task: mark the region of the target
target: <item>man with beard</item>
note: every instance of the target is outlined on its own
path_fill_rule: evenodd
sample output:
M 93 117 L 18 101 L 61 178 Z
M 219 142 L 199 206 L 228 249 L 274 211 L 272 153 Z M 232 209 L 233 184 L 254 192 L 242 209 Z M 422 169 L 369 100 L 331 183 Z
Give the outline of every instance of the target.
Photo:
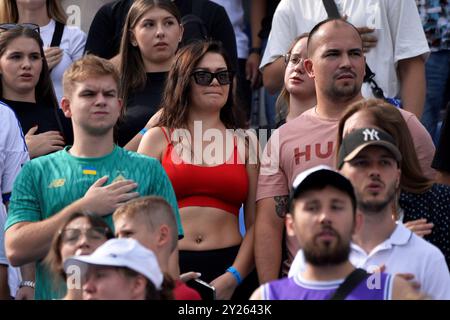
M 421 291 L 433 299 L 450 299 L 450 275 L 443 254 L 433 245 L 416 235 L 402 224 L 395 221 L 392 216 L 396 201 L 396 195 L 399 187 L 401 154 L 395 144 L 395 140 L 387 133 L 375 128 L 363 128 L 352 132 L 344 138 L 338 152 L 338 165 L 342 174 L 350 180 L 355 190 L 358 214 L 362 214 L 362 224 L 354 234 L 351 248 L 350 261 L 354 266 L 365 269 L 369 272 L 381 267 L 389 274 L 404 274 L 408 279 L 412 278 L 419 283 Z M 293 263 L 289 275 L 294 276 L 304 268 L 306 258 L 299 251 Z
M 420 284 L 421 291 L 434 299 L 450 299 L 450 275 L 443 255 L 439 249 L 415 234 L 400 223 L 396 223 L 392 216 L 392 208 L 396 207 L 396 196 L 399 188 L 400 178 L 400 166 L 401 156 L 393 138 L 381 130 L 373 128 L 363 128 L 355 131 L 346 136 L 343 140 L 338 153 L 338 167 L 343 175 L 351 181 L 355 190 L 358 210 L 363 216 L 361 228 L 354 235 L 350 261 L 356 266 L 368 270 L 376 266 L 384 266 L 386 272 L 391 274 L 402 273 L 408 273 L 414 276 L 414 280 Z
M 167 200 L 174 210 L 178 226 L 178 234 L 182 235 L 182 231 L 176 199 L 172 186 L 159 162 L 154 159 L 127 151 L 115 145 L 113 141 L 113 130 L 121 112 L 122 102 L 118 97 L 119 85 L 119 77 L 115 68 L 109 61 L 89 55 L 69 66 L 63 77 L 64 95 L 61 105 L 65 115 L 72 119 L 74 134 L 74 144 L 61 151 L 35 159 L 24 166 L 14 185 L 6 226 L 5 243 L 7 256 L 12 265 L 17 266 L 36 262 L 36 284 L 35 299 L 48 299 L 57 298 L 51 288 L 50 278 L 40 261 L 48 252 L 53 237 L 62 223 L 74 212 L 88 212 L 100 215 L 113 229 L 112 212 L 122 204 L 141 195 L 158 195 Z
M 335 166 L 335 148 L 339 119 L 349 105 L 362 99 L 361 91 L 365 70 L 365 61 L 361 37 L 354 25 L 339 19 L 328 19 L 316 25 L 310 33 L 307 45 L 307 57 L 304 61 L 304 67 L 309 76 L 314 79 L 318 104 L 284 125 L 273 133 L 264 151 L 258 180 L 255 228 L 255 259 L 260 283 L 264 283 L 279 277 L 281 265 L 282 275 L 287 275 L 290 264 L 299 247 L 294 238 L 287 237 L 287 256 L 283 256 L 282 245 L 283 241 L 284 218 L 287 211 L 288 196 L 294 179 L 299 173 L 318 165 Z M 417 118 L 409 112 L 399 109 L 408 125 L 423 172 L 430 178 L 434 175 L 431 164 L 435 149 L 430 136 Z
M 352 185 L 345 177 L 326 166 L 318 166 L 300 173 L 294 181 L 290 199 L 290 212 L 287 216 L 286 225 L 288 234 L 296 237 L 303 249 L 305 264 L 303 269 L 290 278 L 286 278 L 267 283 L 256 290 L 250 299 L 259 300 L 327 300 L 335 297 L 336 292 L 348 277 L 355 274 L 355 267 L 349 262 L 350 244 L 352 235 L 361 223 L 361 216 L 356 216 L 356 200 Z M 378 273 L 371 275 L 367 275 L 356 282 L 353 288 L 348 288 L 349 293 L 340 299 L 353 300 L 382 300 L 420 297 L 404 279 L 383 273 Z M 374 285 L 373 281 L 376 277 L 379 285 Z

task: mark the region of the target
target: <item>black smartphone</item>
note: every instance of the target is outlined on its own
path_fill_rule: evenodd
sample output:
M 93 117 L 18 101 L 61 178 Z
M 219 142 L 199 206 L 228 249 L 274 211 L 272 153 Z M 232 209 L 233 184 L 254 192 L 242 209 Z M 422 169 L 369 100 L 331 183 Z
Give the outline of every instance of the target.
M 215 288 L 206 282 L 200 279 L 193 279 L 186 282 L 186 285 L 196 290 L 200 295 L 203 301 L 204 300 L 210 301 L 216 299 L 216 295 Z

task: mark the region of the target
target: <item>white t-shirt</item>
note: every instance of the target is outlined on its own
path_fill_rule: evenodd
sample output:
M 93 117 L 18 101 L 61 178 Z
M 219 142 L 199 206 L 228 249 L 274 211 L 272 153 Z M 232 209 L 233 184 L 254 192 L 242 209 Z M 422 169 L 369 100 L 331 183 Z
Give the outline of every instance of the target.
M 9 265 L 5 252 L 4 241 L 4 226 L 7 214 L 3 202 L 9 201 L 8 196 L 12 190 L 14 181 L 18 174 L 23 164 L 29 159 L 27 149 L 22 131 L 19 122 L 14 113 L 8 106 L 0 102 L 0 192 L 2 196 L 2 201 L 0 201 L 0 264 Z M 18 273 L 18 269 L 9 267 L 9 283 L 11 295 L 15 296 L 18 285 L 19 278 Z
M 242 0 L 210 0 L 224 7 L 232 24 L 235 33 L 237 50 L 239 60 L 240 59 L 247 59 L 249 54 L 249 40 L 247 35 L 244 31 L 245 26 L 244 19 L 244 12 L 242 2 Z
M 69 26 L 65 25 L 60 45 L 59 47 L 63 50 L 63 56 L 61 62 L 52 69 L 51 74 L 51 79 L 52 79 L 58 103 L 60 103 L 63 95 L 62 80 L 64 71 L 75 61 L 81 58 L 83 54 L 87 37 L 85 33 L 79 28 L 75 26 Z M 55 28 L 55 21 L 52 19 L 49 24 L 40 28 L 40 34 L 44 44 L 44 48 L 49 47 L 52 39 Z
M 397 62 L 401 60 L 422 55 L 425 60 L 430 52 L 415 2 L 414 0 L 403 0 L 399 1 L 387 0 L 335 0 L 341 15 L 348 15 L 348 21 L 357 27 L 367 26 L 375 29 L 374 34 L 379 39 L 376 47 L 371 49 L 366 55 L 368 65 L 376 75 L 375 79 L 387 97 L 398 96 L 400 87 L 397 72 Z M 262 68 L 287 52 L 290 45 L 296 36 L 306 32 L 310 32 L 317 23 L 328 18 L 323 2 L 319 0 L 282 0 L 279 4 L 274 15 L 271 32 L 268 39 L 268 43 L 261 62 L 260 68 Z M 364 83 L 362 90 L 363 97 L 372 97 L 371 88 Z
M 428 295 L 433 299 L 446 300 L 450 300 L 450 274 L 444 256 L 440 250 L 435 246 L 414 234 L 401 223 L 398 223 L 396 228 L 390 237 L 376 247 L 368 254 L 356 244 L 351 244 L 350 262 L 356 267 L 372 272 L 383 265 L 385 266 L 385 272 L 392 274 L 403 273 L 410 273 L 415 276 L 414 280 L 420 284 L 420 291 Z M 305 268 L 305 262 L 303 253 L 300 249 L 293 262 L 289 271 L 289 278 L 299 273 Z

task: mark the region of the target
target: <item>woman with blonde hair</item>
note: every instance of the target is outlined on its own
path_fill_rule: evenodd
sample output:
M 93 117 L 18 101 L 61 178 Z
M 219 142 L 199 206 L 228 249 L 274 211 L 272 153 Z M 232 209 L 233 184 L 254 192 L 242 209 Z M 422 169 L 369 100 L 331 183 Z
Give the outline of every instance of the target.
M 395 217 L 402 220 L 414 232 L 434 244 L 441 250 L 445 257 L 448 265 L 450 265 L 450 214 L 450 186 L 438 184 L 424 175 L 421 168 L 410 132 L 404 118 L 398 109 L 381 100 L 371 99 L 361 101 L 349 106 L 339 123 L 338 140 L 337 146 L 341 146 L 342 138 L 351 131 L 367 127 L 375 127 L 385 131 L 394 138 L 402 156 L 399 202 L 400 211 L 400 217 Z
M 309 33 L 305 33 L 295 38 L 291 46 L 285 56 L 285 64 L 284 85 L 276 102 L 277 111 L 280 116 L 280 120 L 277 124 L 277 128 L 286 122 L 296 118 L 305 111 L 313 107 L 317 104 L 314 80 L 309 77 L 303 65 L 303 61 L 307 56 L 307 44 Z

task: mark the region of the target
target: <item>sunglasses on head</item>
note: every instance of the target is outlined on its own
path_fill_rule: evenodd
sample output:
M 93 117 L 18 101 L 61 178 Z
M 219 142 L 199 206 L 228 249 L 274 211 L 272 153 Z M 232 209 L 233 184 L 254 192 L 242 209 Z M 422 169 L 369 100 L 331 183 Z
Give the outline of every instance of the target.
M 14 23 L 2 23 L 4 24 L 0 24 L 0 30 L 4 30 L 4 31 L 8 30 L 19 29 L 23 28 L 26 29 L 30 29 L 39 33 L 40 33 L 40 30 L 38 25 L 33 23 L 22 23 L 18 24 Z
M 203 71 L 197 71 L 192 74 L 196 83 L 199 85 L 204 86 L 209 86 L 212 82 L 214 78 L 218 81 L 220 85 L 229 85 L 232 81 L 233 76 L 231 72 L 226 70 L 214 73 L 201 70 Z

